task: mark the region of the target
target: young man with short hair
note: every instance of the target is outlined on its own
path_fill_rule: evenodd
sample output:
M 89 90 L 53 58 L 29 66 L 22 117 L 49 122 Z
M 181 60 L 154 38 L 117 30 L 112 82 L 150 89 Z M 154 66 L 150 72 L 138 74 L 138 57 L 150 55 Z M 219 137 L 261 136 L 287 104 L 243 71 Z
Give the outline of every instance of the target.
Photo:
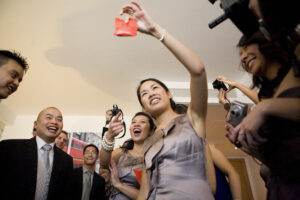
M 74 169 L 73 174 L 72 186 L 73 192 L 73 198 L 71 199 L 78 200 L 106 200 L 105 187 L 105 182 L 104 178 L 99 175 L 95 172 L 95 165 L 97 160 L 99 156 L 99 152 L 98 148 L 94 145 L 90 144 L 86 146 L 85 147 L 83 151 L 83 156 L 84 162 L 83 167 L 78 168 Z
M 55 140 L 55 145 L 59 148 L 63 150 L 64 147 L 68 141 L 69 137 L 68 139 L 68 133 L 66 131 L 62 130 L 60 134 Z
M 28 64 L 25 59 L 19 53 L 7 51 L 8 50 L 0 50 L 0 99 L 4 99 L 6 98 L 17 90 L 21 81 L 22 81 L 24 73 L 28 70 Z

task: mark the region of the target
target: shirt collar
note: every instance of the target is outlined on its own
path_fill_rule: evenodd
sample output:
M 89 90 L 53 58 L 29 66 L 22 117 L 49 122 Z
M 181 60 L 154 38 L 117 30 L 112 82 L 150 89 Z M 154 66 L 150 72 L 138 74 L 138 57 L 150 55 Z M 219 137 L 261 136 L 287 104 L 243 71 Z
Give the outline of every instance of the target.
M 94 171 L 95 170 L 90 170 L 86 168 L 83 166 L 83 173 L 87 173 L 85 172 L 90 171 L 93 175 Z
M 38 136 L 36 136 L 36 140 L 38 149 L 40 149 L 46 144 L 47 144 L 43 139 Z M 50 143 L 50 144 L 53 150 L 54 145 L 54 142 L 52 143 Z

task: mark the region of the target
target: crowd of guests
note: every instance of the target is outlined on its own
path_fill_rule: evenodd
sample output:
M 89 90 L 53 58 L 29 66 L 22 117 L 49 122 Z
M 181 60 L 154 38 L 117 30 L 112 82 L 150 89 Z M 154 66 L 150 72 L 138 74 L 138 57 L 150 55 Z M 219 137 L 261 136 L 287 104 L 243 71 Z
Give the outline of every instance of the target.
M 221 151 L 206 143 L 207 83 L 206 68 L 200 58 L 191 50 L 158 24 L 154 22 L 140 4 L 132 1 L 130 5 L 125 5 L 121 11 L 121 15 L 126 14 L 138 22 L 138 31 L 158 39 L 177 59 L 187 71 L 190 76 L 190 92 L 191 100 L 188 106 L 175 104 L 172 95 L 166 85 L 158 79 L 150 78 L 141 81 L 137 89 L 137 97 L 143 111 L 135 114 L 132 119 L 130 127 L 130 138 L 119 148 L 115 148 L 115 138 L 123 131 L 124 127 L 119 113 L 114 117 L 107 111 L 107 126 L 103 129 L 101 149 L 90 143 L 83 148 L 83 167 L 73 169 L 72 157 L 63 151 L 68 139 L 68 134 L 63 129 L 63 115 L 57 107 L 49 107 L 42 110 L 34 121 L 33 138 L 29 139 L 4 140 L 0 142 L 0 160 L 6 161 L 0 165 L 0 191 L 2 199 L 34 199 L 38 200 L 81 199 L 109 199 L 116 200 L 139 199 L 183 199 L 187 200 L 202 199 L 241 199 L 241 187 L 238 175 Z M 258 32 L 249 37 L 243 36 L 238 43 L 241 64 L 244 70 L 252 74 L 253 80 L 252 88 L 221 76 L 216 78 L 229 86 L 227 91 L 220 89 L 218 97 L 219 101 L 230 114 L 230 101 L 226 95 L 236 87 L 252 100 L 256 105 L 237 126 L 226 125 L 227 137 L 233 144 L 250 155 L 261 161 L 261 175 L 265 182 L 268 193 L 267 199 L 297 199 L 300 194 L 300 153 L 299 149 L 300 143 L 299 135 L 300 129 L 300 77 L 295 76 L 300 55 L 297 41 L 293 52 L 287 50 L 281 42 L 274 42 L 267 39 L 264 34 Z M 18 53 L 0 50 L 0 99 L 4 99 L 16 91 L 28 67 L 26 60 Z M 249 6 L 256 16 L 271 23 L 268 12 L 263 13 L 257 1 L 251 0 Z M 95 164 L 100 157 L 100 171 L 95 173 Z

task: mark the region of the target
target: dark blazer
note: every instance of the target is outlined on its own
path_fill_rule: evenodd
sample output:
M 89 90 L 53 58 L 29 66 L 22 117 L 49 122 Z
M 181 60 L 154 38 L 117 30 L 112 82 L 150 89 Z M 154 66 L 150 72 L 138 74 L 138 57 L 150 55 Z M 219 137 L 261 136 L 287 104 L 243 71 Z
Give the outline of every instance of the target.
M 37 164 L 38 156 L 36 138 L 34 137 L 30 139 L 6 140 L 0 141 L 0 189 L 1 199 L 33 200 L 35 196 L 37 173 Z M 73 167 L 72 157 L 70 156 L 54 145 L 54 153 L 53 164 L 49 188 L 48 195 L 48 200 L 68 199 L 69 192 L 67 191 L 65 186 L 69 183 Z
M 105 187 L 105 179 L 95 172 L 94 171 L 93 182 L 92 187 L 90 195 L 90 200 L 106 200 Z M 73 170 L 72 181 L 72 199 L 77 200 L 81 200 L 83 184 L 83 169 L 84 168 L 80 167 Z

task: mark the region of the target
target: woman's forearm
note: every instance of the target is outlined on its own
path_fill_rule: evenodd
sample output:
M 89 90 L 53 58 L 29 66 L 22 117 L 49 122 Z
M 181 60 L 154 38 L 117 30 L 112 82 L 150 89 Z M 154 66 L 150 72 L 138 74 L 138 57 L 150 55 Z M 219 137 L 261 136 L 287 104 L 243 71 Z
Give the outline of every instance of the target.
M 115 185 L 114 187 L 118 189 L 120 192 L 124 194 L 131 199 L 135 199 L 133 200 L 137 199 L 139 191 L 138 189 L 134 188 L 122 183 Z

